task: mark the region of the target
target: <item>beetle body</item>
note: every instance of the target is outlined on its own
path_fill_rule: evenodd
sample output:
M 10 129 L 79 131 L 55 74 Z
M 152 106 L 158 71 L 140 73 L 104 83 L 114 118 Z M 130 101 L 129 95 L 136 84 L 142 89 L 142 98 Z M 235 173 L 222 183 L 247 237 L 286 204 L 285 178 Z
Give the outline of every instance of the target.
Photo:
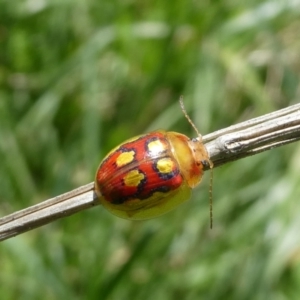
M 161 130 L 138 136 L 128 140 L 118 146 L 114 149 L 104 158 L 97 171 L 95 181 L 95 191 L 102 205 L 114 214 L 123 218 L 137 220 L 153 218 L 169 211 L 190 198 L 192 188 L 199 184 L 202 178 L 204 165 L 210 165 L 210 161 L 205 147 L 202 142 L 195 139 L 190 139 L 182 134 L 174 132 L 167 132 Z

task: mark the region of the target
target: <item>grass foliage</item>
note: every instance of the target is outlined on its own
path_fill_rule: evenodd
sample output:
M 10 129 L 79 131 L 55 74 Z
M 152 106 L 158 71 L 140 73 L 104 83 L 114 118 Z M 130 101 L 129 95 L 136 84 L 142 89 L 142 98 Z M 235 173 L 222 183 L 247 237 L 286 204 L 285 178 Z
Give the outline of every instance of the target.
M 247 0 L 202 1 L 180 0 L 169 1 L 53 0 L 0 1 L 0 212 L 2 216 L 92 181 L 99 161 L 110 149 L 129 137 L 158 128 L 177 131 L 191 136 L 195 134 L 181 112 L 178 101 L 180 95 L 184 94 L 187 110 L 203 134 L 288 106 L 300 100 L 300 0 L 275 1 Z M 0 244 L 0 299 L 44 300 L 61 299 L 229 299 L 274 300 L 299 299 L 300 289 L 300 187 L 299 183 L 300 146 L 296 143 L 223 166 L 214 172 L 214 229 L 209 230 L 208 173 L 199 188 L 195 189 L 192 200 L 165 216 L 144 222 L 131 222 L 114 217 L 99 207 L 85 211 L 6 241 Z

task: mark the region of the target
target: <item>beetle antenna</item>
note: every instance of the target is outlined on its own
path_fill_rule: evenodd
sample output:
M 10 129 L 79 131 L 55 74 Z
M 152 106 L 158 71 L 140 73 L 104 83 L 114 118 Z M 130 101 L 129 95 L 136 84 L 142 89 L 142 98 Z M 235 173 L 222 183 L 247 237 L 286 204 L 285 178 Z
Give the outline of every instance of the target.
M 210 171 L 210 179 L 209 196 L 210 212 L 210 229 L 214 228 L 213 227 L 213 169 L 211 166 Z
M 210 227 L 212 230 L 213 226 L 213 163 L 209 158 L 208 160 L 209 166 L 211 171 L 210 174 L 210 178 L 209 197 L 210 217 Z M 179 100 L 182 112 L 188 121 L 196 132 L 199 138 L 199 142 L 202 142 L 202 136 L 193 122 L 188 115 L 184 106 L 183 100 L 183 96 L 181 95 Z
M 181 94 L 180 98 L 179 102 L 180 102 L 181 109 L 186 118 L 196 132 L 199 138 L 199 141 L 202 142 L 202 136 L 193 122 L 190 118 L 186 111 L 185 106 L 184 108 L 183 97 Z

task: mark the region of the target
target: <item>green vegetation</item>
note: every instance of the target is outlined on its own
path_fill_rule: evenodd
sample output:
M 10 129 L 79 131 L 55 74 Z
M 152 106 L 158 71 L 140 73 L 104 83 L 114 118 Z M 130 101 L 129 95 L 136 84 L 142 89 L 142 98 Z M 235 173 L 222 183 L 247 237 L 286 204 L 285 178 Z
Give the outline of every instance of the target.
M 198 1 L 184 0 L 164 1 L 62 0 L 56 1 L 42 0 L 10 1 L 0 0 L 0 215 L 3 216 L 92 181 L 101 158 L 112 148 L 129 137 L 158 128 L 181 132 L 191 136 L 196 135 L 180 110 L 178 99 L 183 93 L 188 112 L 203 134 L 288 106 L 299 101 L 300 81 L 300 0 L 272 1 L 251 0 Z M 203 183 L 194 191 L 192 200 L 165 216 L 144 222 L 132 222 L 115 218 L 99 206 L 0 243 L 0 299 L 44 300 L 65 299 L 187 299 L 273 300 L 300 299 L 300 187 L 299 182 L 300 146 L 296 143 L 226 165 L 214 171 L 214 229 L 209 230 L 209 174 L 205 176 Z

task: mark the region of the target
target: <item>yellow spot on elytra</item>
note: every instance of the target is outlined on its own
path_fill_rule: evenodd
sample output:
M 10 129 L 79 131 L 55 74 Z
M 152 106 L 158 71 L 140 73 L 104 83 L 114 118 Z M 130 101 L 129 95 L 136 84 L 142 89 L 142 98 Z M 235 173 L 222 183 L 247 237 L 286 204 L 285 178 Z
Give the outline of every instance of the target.
M 137 170 L 133 170 L 129 172 L 124 176 L 124 182 L 126 186 L 130 186 L 137 187 L 140 183 L 145 177 L 144 174 L 141 173 Z
M 157 163 L 157 169 L 158 169 L 160 173 L 169 173 L 173 171 L 175 167 L 174 164 L 173 160 L 169 158 L 161 158 Z
M 124 166 L 125 165 L 133 161 L 135 152 L 134 151 L 130 151 L 128 152 L 124 152 L 120 154 L 116 160 L 116 163 L 118 167 Z
M 153 140 L 155 141 L 151 141 L 148 145 L 148 150 L 154 153 L 160 153 L 166 150 L 166 146 L 165 144 L 160 141 L 162 140 Z

